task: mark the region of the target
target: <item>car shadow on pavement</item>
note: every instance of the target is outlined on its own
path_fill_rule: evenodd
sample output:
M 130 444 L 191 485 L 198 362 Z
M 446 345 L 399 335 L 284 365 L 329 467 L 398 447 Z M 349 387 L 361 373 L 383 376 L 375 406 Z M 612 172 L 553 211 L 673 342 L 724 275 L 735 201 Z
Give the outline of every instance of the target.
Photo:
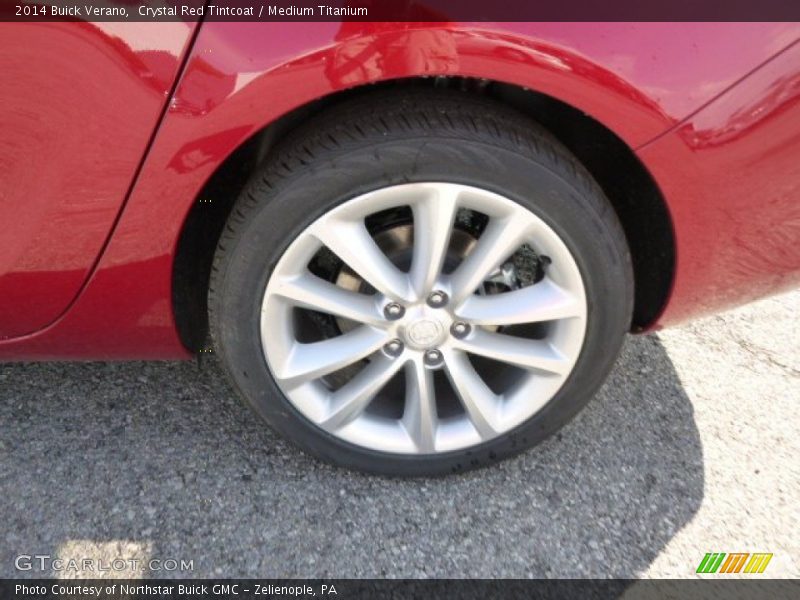
M 302 454 L 263 426 L 237 398 L 214 358 L 197 363 L 61 363 L 0 365 L 0 536 L 0 577 L 31 577 L 54 574 L 51 568 L 16 569 L 19 555 L 105 559 L 138 557 L 146 577 L 260 576 L 265 577 L 632 577 L 644 571 L 665 545 L 696 514 L 703 496 L 703 456 L 692 407 L 664 348 L 655 335 L 628 338 L 621 359 L 601 392 L 570 425 L 535 449 L 491 468 L 442 479 L 400 480 L 368 476 L 330 467 Z M 57 576 L 74 577 L 75 572 L 61 571 Z

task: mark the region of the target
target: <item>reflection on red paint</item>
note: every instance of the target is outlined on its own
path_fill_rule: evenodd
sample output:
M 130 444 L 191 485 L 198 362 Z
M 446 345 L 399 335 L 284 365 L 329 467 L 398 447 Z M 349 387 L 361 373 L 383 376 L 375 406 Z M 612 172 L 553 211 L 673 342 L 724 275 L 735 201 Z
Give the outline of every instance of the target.
M 33 332 L 59 317 L 79 291 L 103 245 L 126 194 L 177 73 L 179 59 L 192 29 L 184 24 L 96 24 L 73 22 L 65 23 L 0 23 L 0 197 L 0 223 L 4 224 L 0 244 L 0 339 Z M 164 38 L 152 37 L 160 31 Z
M 800 45 L 795 45 L 682 125 L 673 133 L 639 151 L 668 199 L 675 223 L 678 248 L 678 269 L 671 303 L 663 319 L 677 321 L 732 306 L 793 287 L 800 283 Z
M 177 90 L 117 226 L 83 292 L 65 314 L 37 333 L 0 342 L 0 357 L 163 358 L 188 356 L 175 331 L 171 311 L 172 261 L 183 222 L 208 178 L 248 137 L 293 110 L 338 91 L 390 79 L 455 75 L 500 81 L 548 94 L 580 109 L 607 126 L 639 154 L 665 194 L 677 232 L 678 264 L 673 296 L 659 323 L 667 324 L 796 283 L 798 269 L 798 163 L 796 150 L 800 129 L 797 95 L 798 50 L 787 51 L 712 102 L 716 97 L 800 36 L 800 25 L 789 23 L 672 24 L 668 23 L 213 23 L 203 24 Z M 0 161 L 0 218 L 15 225 L 0 237 L 0 291 L 24 285 L 25 293 L 14 298 L 38 298 L 28 313 L 0 298 L 0 333 L 17 335 L 47 325 L 68 307 L 101 251 L 153 128 L 191 29 L 190 24 L 0 25 L 1 82 L 0 97 L 11 110 L 0 111 Z M 684 117 L 711 102 L 685 122 Z
M 180 173 L 186 173 L 210 163 L 217 164 L 228 156 L 214 150 L 230 146 L 231 142 L 235 143 L 244 138 L 250 133 L 250 129 L 245 126 L 224 131 L 201 139 L 191 141 L 182 147 L 168 164 L 168 168 L 172 169 Z

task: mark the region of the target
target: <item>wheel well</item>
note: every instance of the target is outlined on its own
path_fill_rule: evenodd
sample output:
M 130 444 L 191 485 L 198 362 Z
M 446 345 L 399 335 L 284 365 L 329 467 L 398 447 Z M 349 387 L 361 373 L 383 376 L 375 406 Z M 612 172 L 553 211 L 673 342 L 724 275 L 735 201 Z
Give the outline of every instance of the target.
M 190 350 L 197 351 L 205 345 L 208 334 L 207 293 L 212 262 L 218 240 L 236 199 L 252 173 L 269 155 L 274 145 L 309 117 L 336 103 L 379 88 L 397 86 L 440 87 L 457 88 L 472 93 L 486 95 L 526 113 L 552 132 L 588 169 L 610 200 L 623 226 L 632 255 L 635 281 L 635 298 L 632 328 L 635 332 L 650 325 L 661 311 L 668 297 L 675 267 L 675 246 L 672 226 L 667 207 L 653 179 L 630 148 L 610 130 L 582 112 L 549 96 L 511 85 L 484 80 L 450 77 L 435 77 L 398 80 L 348 90 L 308 104 L 284 116 L 252 136 L 224 161 L 202 189 L 185 222 L 178 244 L 173 269 L 173 306 L 177 327 L 182 341 Z

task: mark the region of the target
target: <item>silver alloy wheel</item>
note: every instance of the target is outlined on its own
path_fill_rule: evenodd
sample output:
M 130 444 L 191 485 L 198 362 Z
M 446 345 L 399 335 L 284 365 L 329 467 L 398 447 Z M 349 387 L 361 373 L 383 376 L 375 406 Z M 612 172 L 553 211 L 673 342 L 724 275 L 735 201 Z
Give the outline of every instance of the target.
M 456 184 L 432 182 L 389 186 L 351 199 L 317 219 L 290 244 L 273 271 L 263 296 L 260 329 L 262 346 L 268 366 L 280 389 L 301 414 L 327 432 L 360 447 L 399 454 L 427 454 L 451 451 L 476 445 L 509 431 L 540 411 L 568 379 L 582 348 L 586 327 L 586 299 L 580 271 L 565 243 L 543 220 L 512 200 L 481 188 Z M 410 207 L 414 229 L 409 270 L 400 269 L 379 247 L 366 225 L 367 216 L 398 207 Z M 549 260 L 543 276 L 528 286 L 491 295 L 478 294 L 480 287 L 524 244 Z M 475 211 L 488 219 L 475 244 L 450 273 L 443 268 L 459 210 Z M 371 294 L 345 289 L 312 273 L 308 264 L 325 247 L 368 284 Z M 295 309 L 305 309 L 355 323 L 343 333 L 318 341 L 300 342 Z M 401 369 L 406 377 L 401 416 L 386 416 L 369 408 Z M 475 356 L 510 366 L 517 375 L 507 388 L 498 393 L 475 366 Z M 435 373 L 441 369 L 461 407 L 460 412 L 446 411 L 436 403 L 441 381 L 435 385 Z M 529 323 L 545 324 L 533 338 L 503 333 L 506 328 Z M 336 389 L 326 377 L 357 364 L 361 369 Z

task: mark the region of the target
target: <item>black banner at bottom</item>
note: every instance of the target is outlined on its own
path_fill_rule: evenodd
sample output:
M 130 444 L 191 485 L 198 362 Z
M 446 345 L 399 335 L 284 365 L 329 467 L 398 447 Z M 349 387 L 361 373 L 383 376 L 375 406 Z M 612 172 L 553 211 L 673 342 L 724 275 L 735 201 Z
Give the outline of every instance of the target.
M 616 598 L 673 598 L 685 600 L 712 598 L 796 599 L 800 597 L 800 580 L 770 580 L 760 579 L 631 580 L 411 580 L 405 579 L 359 580 L 353 579 L 275 580 L 241 579 L 237 580 L 211 579 L 179 580 L 50 579 L 22 580 L 0 579 L 0 599 L 5 600 L 153 600 L 166 598 L 188 600 L 310 599 L 334 599 L 339 600 L 384 598 L 397 599 L 470 599 L 501 598 L 505 600 L 563 598 L 597 599 Z

